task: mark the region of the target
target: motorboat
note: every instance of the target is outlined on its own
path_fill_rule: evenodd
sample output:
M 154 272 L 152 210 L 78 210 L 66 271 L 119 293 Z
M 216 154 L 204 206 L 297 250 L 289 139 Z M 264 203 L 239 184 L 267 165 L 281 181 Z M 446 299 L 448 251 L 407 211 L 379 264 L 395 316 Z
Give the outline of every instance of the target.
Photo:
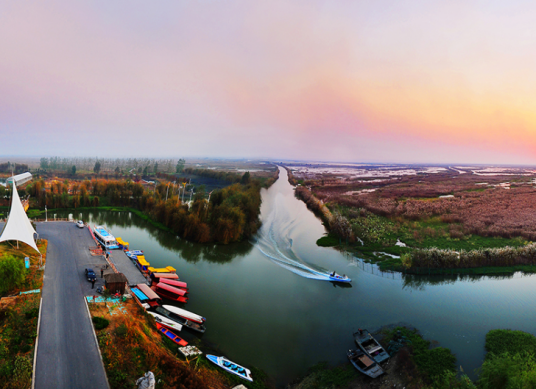
M 154 312 L 148 311 L 148 313 L 152 315 L 155 319 L 156 322 L 169 328 L 180 332 L 182 329 L 182 325 L 177 322 L 171 320 L 167 318 L 166 317 Z
M 382 347 L 378 341 L 372 336 L 368 330 L 359 329 L 358 331 L 353 334 L 356 343 L 363 352 L 367 354 L 376 362 L 381 363 L 389 359 L 390 357 L 386 350 Z
M 153 308 L 155 313 L 166 318 L 175 322 L 185 327 L 193 330 L 199 332 L 203 333 L 207 330 L 204 324 L 198 323 L 191 320 L 175 314 L 167 309 L 161 306 L 157 306 Z
M 351 280 L 348 276 L 344 275 L 341 276 L 334 271 L 333 272 L 329 274 L 330 281 L 337 282 L 346 283 L 350 283 L 351 281 Z
M 374 361 L 366 354 L 361 350 L 350 350 L 346 353 L 349 360 L 356 369 L 362 373 L 372 378 L 376 378 L 384 373 L 383 369 L 378 363 Z
M 231 361 L 222 356 L 218 357 L 213 355 L 207 354 L 206 356 L 209 360 L 228 372 L 236 375 L 248 381 L 253 382 L 251 375 L 251 371 L 250 370 Z
M 174 306 L 168 305 L 163 305 L 164 308 L 173 313 L 177 315 L 193 321 L 201 324 L 205 322 L 206 318 L 196 314 L 180 308 Z

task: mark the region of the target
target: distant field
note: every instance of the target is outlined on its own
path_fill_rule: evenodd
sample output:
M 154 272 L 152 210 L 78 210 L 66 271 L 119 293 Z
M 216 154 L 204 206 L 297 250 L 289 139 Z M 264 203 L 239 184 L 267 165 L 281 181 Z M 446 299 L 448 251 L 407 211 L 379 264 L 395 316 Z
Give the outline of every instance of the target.
M 333 212 L 343 215 L 350 223 L 354 235 L 364 241 L 364 247 L 357 243 L 356 248 L 370 255 L 381 251 L 399 255 L 408 250 L 394 244 L 399 240 L 411 247 L 432 247 L 469 250 L 490 247 L 519 246 L 531 241 L 536 241 L 536 169 L 528 167 L 450 166 L 396 165 L 356 165 L 290 164 L 290 168 L 295 182 L 306 187 Z

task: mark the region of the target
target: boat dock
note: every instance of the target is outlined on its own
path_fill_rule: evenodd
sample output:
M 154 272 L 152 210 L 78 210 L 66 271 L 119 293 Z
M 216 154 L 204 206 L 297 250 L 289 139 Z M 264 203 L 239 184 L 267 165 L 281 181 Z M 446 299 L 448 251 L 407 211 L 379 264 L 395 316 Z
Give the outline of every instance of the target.
M 111 263 L 113 263 L 117 270 L 125 275 L 128 281 L 128 286 L 134 286 L 138 284 L 144 284 L 148 281 L 143 274 L 139 270 L 128 256 L 121 250 L 109 250 L 110 254 L 109 259 Z

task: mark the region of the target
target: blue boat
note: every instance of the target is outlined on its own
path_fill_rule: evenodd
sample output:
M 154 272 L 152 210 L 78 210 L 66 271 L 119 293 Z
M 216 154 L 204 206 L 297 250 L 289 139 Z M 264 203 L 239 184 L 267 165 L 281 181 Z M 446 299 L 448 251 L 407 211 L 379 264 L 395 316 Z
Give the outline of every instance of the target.
M 342 275 L 342 276 L 333 271 L 333 272 L 329 274 L 330 281 L 337 282 L 346 283 L 350 283 L 351 281 L 352 280 L 345 275 Z
M 253 379 L 251 377 L 251 372 L 250 370 L 239 365 L 229 360 L 224 357 L 219 357 L 212 355 L 207 354 L 206 356 L 209 360 L 228 372 L 236 375 L 253 383 Z

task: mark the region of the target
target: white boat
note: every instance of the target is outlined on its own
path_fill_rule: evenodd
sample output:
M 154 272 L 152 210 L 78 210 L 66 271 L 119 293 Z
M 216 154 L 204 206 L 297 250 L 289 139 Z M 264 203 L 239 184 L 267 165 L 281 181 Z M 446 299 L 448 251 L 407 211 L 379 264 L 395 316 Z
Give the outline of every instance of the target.
M 167 318 L 166 317 L 154 312 L 147 312 L 150 314 L 154 317 L 157 322 L 171 329 L 173 329 L 177 331 L 181 331 L 183 326 Z
M 169 305 L 163 305 L 164 308 L 173 313 L 184 318 L 186 318 L 198 323 L 204 323 L 206 320 L 206 318 L 196 314 L 177 307 Z
M 209 360 L 225 370 L 240 377 L 249 381 L 253 382 L 253 379 L 251 377 L 251 371 L 248 369 L 233 362 L 229 360 L 224 357 L 219 357 L 212 355 L 205 355 Z
M 104 249 L 118 249 L 120 248 L 116 239 L 111 233 L 109 230 L 108 230 L 103 226 L 94 226 L 94 233 L 95 237 L 98 241 L 100 243 L 106 248 Z

